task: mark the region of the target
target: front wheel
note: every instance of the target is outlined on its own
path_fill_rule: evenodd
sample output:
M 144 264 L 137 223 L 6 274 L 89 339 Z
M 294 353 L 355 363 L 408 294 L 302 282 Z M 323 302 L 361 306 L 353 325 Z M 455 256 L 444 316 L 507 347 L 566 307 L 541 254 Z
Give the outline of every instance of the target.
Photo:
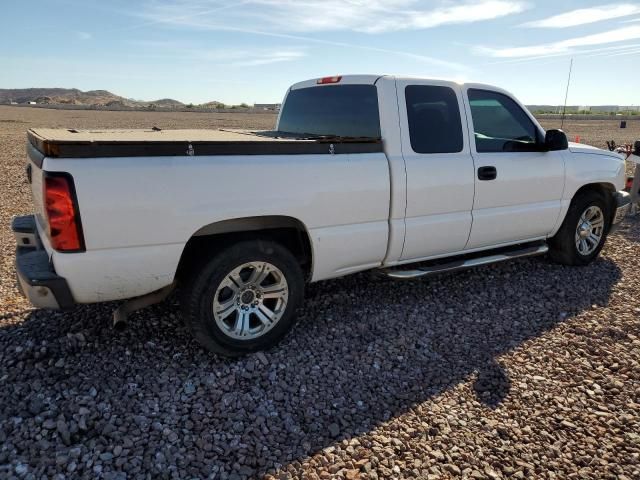
M 597 257 L 604 245 L 608 231 L 608 227 L 610 223 L 610 214 L 608 206 L 603 194 L 593 191 L 587 191 L 577 195 L 572 201 L 562 225 L 555 236 L 549 240 L 549 256 L 555 262 L 567 265 L 587 265 Z
M 185 289 L 182 303 L 186 322 L 196 340 L 210 351 L 227 356 L 235 356 L 272 347 L 290 330 L 295 321 L 295 314 L 303 299 L 304 279 L 302 271 L 296 259 L 287 249 L 276 243 L 268 241 L 244 241 L 219 252 L 197 273 Z

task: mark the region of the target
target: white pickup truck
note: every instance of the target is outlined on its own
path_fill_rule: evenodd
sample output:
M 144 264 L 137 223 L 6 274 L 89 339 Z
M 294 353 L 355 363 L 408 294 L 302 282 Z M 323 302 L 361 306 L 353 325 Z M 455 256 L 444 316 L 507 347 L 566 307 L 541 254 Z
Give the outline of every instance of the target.
M 552 260 L 568 265 L 586 265 L 598 255 L 607 236 L 629 210 L 629 195 L 621 191 L 626 181 L 622 156 L 581 144 L 569 144 L 562 130 L 543 130 L 534 117 L 510 94 L 493 86 L 391 76 L 352 75 L 321 78 L 297 83 L 288 90 L 274 131 L 200 130 L 115 130 L 35 129 L 28 131 L 28 179 L 32 186 L 36 215 L 14 218 L 13 227 L 18 243 L 16 258 L 19 285 L 36 307 L 67 308 L 75 304 L 130 299 L 115 312 L 116 321 L 137 308 L 159 301 L 177 284 L 180 288 L 186 324 L 204 347 L 221 354 L 236 355 L 272 346 L 291 329 L 307 283 L 372 269 L 394 278 L 411 278 L 519 257 L 548 253 Z

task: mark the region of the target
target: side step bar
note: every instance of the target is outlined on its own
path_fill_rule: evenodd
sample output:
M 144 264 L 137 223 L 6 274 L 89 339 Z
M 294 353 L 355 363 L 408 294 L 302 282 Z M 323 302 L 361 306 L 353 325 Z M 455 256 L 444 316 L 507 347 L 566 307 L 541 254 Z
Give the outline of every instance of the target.
M 382 270 L 381 274 L 394 279 L 412 279 L 446 272 L 450 272 L 500 262 L 513 259 L 541 255 L 545 254 L 549 249 L 546 244 L 537 244 L 532 246 L 521 247 L 485 256 L 450 261 L 446 263 L 426 265 L 411 269 L 401 269 L 395 268 Z

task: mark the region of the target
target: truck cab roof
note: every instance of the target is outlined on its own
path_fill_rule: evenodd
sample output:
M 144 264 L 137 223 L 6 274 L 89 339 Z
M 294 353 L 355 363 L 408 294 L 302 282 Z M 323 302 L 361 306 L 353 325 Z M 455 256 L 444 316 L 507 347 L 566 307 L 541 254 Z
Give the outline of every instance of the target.
M 382 78 L 391 78 L 395 80 L 423 82 L 434 82 L 443 85 L 459 86 L 465 88 L 473 88 L 496 91 L 507 94 L 511 96 L 511 93 L 497 86 L 482 83 L 470 82 L 462 82 L 450 79 L 422 77 L 417 77 L 404 75 L 382 74 L 350 74 L 348 75 L 339 75 L 310 79 L 295 83 L 290 88 L 290 90 L 327 85 L 351 85 L 355 84 L 364 85 L 373 85 Z

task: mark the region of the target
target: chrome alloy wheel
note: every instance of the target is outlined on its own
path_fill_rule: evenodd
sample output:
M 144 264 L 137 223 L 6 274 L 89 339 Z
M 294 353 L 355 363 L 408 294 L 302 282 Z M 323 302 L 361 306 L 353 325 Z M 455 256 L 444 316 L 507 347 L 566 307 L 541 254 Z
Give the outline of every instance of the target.
M 604 230 L 604 214 L 600 207 L 593 205 L 586 208 L 579 219 L 575 235 L 575 244 L 578 251 L 581 255 L 586 256 L 594 252 L 600 244 L 603 238 Z
M 267 262 L 250 262 L 239 266 L 230 272 L 219 285 L 215 293 L 213 303 L 213 314 L 217 325 L 225 334 L 234 339 L 249 340 L 260 337 L 273 328 L 286 310 L 289 294 L 287 281 L 283 273 L 275 266 Z

